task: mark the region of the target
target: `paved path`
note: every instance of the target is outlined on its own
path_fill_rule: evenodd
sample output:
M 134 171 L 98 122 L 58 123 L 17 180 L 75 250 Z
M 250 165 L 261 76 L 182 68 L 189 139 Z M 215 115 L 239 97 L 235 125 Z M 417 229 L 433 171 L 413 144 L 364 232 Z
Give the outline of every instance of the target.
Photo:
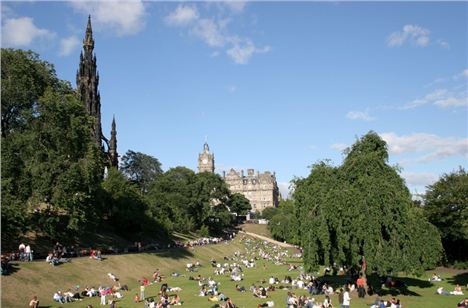
M 252 236 L 258 238 L 262 240 L 268 241 L 279 246 L 286 248 L 296 248 L 295 246 L 287 243 L 280 242 L 264 236 L 257 234 L 249 232 L 244 231 L 240 231 L 240 233 L 241 233 Z

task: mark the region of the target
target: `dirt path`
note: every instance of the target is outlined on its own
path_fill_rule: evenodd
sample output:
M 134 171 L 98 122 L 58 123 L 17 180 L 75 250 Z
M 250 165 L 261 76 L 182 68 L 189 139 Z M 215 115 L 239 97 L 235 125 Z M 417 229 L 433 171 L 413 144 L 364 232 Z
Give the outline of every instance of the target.
M 244 231 L 240 231 L 240 233 L 241 233 L 255 237 L 259 239 L 267 241 L 282 247 L 287 248 L 296 248 L 295 246 L 287 243 L 280 242 L 264 236 L 257 234 L 249 232 Z

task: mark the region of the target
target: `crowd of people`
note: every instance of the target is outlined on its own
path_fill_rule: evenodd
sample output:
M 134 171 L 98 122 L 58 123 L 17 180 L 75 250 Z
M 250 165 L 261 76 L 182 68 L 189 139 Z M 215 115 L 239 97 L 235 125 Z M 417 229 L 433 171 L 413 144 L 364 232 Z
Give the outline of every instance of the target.
M 256 240 L 245 236 L 239 239 L 246 249 L 237 251 L 233 255 L 212 257 L 208 265 L 213 274 L 204 277 L 200 274 L 190 274 L 198 272 L 203 266 L 200 261 L 193 261 L 186 264 L 185 270 L 190 273 L 184 274 L 173 272 L 169 281 L 177 281 L 172 278 L 187 279 L 198 288 L 198 297 L 205 297 L 210 307 L 225 308 L 232 308 L 236 307 L 232 299 L 232 294 L 237 292 L 249 294 L 256 299 L 259 307 L 270 307 L 279 306 L 273 299 L 275 293 L 284 291 L 286 308 L 329 308 L 334 307 L 349 308 L 354 296 L 361 298 L 375 294 L 371 292 L 361 265 L 361 270 L 350 267 L 333 265 L 325 269 L 322 276 L 318 273 L 306 273 L 301 265 L 294 263 L 293 258 L 299 256 L 283 248 L 266 241 Z M 148 308 L 163 308 L 183 305 L 184 301 L 178 293 L 183 289 L 178 286 L 169 286 L 165 276 L 158 267 L 151 275 L 151 281 L 144 277 L 138 281 L 138 288 L 134 296 L 128 295 L 129 288 L 125 285 L 121 285 L 120 279 L 112 272 L 107 273 L 107 278 L 112 282 L 107 285 L 103 284 L 97 287 L 86 287 L 82 292 L 78 286 L 64 291 L 58 290 L 53 295 L 53 300 L 61 304 L 82 300 L 89 297 L 98 297 L 101 306 L 108 306 L 114 308 L 122 298 L 130 296 L 135 303 L 141 304 Z M 244 281 L 253 270 L 267 274 L 270 266 L 283 266 L 289 270 L 283 278 L 271 274 L 246 287 Z M 397 297 L 386 299 L 377 297 L 370 308 L 402 308 L 400 301 Z M 195 246 L 220 243 L 224 240 L 220 238 L 203 238 L 183 245 L 179 243 L 177 246 L 189 248 Z M 445 292 L 442 287 L 437 290 L 437 294 L 450 295 L 463 295 L 461 288 L 458 284 L 452 292 Z M 52 252 L 52 258 L 63 258 L 64 250 L 58 242 Z M 390 277 L 383 278 L 382 284 L 389 288 L 395 287 L 399 282 Z M 218 277 L 225 277 L 236 283 L 235 288 L 222 286 Z M 337 286 L 336 279 L 331 279 L 330 275 L 341 275 L 346 277 L 337 279 L 346 282 L 342 285 Z M 147 296 L 149 287 L 153 295 L 156 284 L 161 284 L 156 296 Z M 33 298 L 29 306 L 34 308 L 38 307 L 38 298 Z M 466 301 L 461 301 L 458 307 L 466 307 Z M 434 274 L 431 281 L 440 281 L 434 277 L 441 278 Z M 337 299 L 337 303 L 332 303 L 332 298 Z M 96 253 L 93 258 L 101 257 Z M 318 295 L 323 300 L 318 300 Z

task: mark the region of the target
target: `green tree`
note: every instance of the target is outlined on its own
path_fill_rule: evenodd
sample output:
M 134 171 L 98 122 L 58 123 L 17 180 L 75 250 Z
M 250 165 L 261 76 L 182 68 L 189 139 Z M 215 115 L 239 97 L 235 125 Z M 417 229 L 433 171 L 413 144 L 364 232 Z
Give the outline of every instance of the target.
M 276 215 L 280 212 L 279 208 L 273 207 L 268 207 L 263 210 L 261 215 L 263 219 L 270 220 Z
M 57 87 L 59 83 L 55 73 L 53 65 L 45 61 L 40 60 L 38 54 L 31 51 L 27 51 L 1 48 L 1 90 L 2 94 L 1 103 L 1 122 L 2 136 L 4 137 L 13 130 L 18 130 L 25 126 L 28 120 L 32 115 L 34 105 L 45 91 L 47 87 Z
M 264 210 L 262 214 L 265 218 L 269 220 L 268 228 L 274 238 L 280 241 L 287 241 L 291 243 L 295 243 L 296 241 L 295 216 L 294 211 L 295 211 L 294 204 L 293 200 L 282 200 L 277 208 L 268 208 Z M 277 213 L 273 215 L 270 218 L 266 218 L 264 212 L 268 209 L 275 209 L 275 211 L 269 211 L 265 214 L 270 215 L 275 212 Z
M 228 204 L 229 204 L 229 208 L 232 213 L 236 213 L 238 215 L 247 215 L 248 213 L 251 209 L 251 205 L 249 200 L 243 195 L 239 193 L 235 193 L 230 196 L 230 198 Z
M 451 173 L 443 175 L 437 182 L 428 187 L 425 197 L 424 213 L 431 223 L 435 225 L 440 231 L 444 248 L 449 261 L 453 261 L 457 260 L 464 261 L 468 260 L 463 248 L 468 246 L 468 174 L 461 166 L 459 169 Z
M 213 233 L 218 232 L 232 223 L 232 216 L 227 209 L 230 200 L 229 191 L 226 185 L 219 175 L 208 173 L 202 173 L 196 174 L 191 170 L 184 167 L 177 167 L 169 170 L 157 178 L 149 190 L 147 197 L 151 214 L 155 219 L 159 219 L 168 229 L 185 232 L 190 231 L 194 231 L 207 228 Z
M 99 185 L 102 162 L 100 152 L 89 136 L 92 120 L 87 114 L 68 83 L 57 79 L 52 65 L 39 59 L 35 53 L 9 49 L 2 51 L 2 228 L 2 245 L 8 240 L 14 239 L 29 230 L 41 231 L 50 237 L 59 238 L 77 236 L 87 227 L 96 223 L 95 198 Z
M 126 154 L 122 158 L 121 169 L 126 176 L 140 187 L 141 191 L 147 193 L 152 183 L 158 176 L 162 174 L 161 164 L 158 159 L 149 155 L 139 152 L 135 152 L 129 149 Z
M 104 213 L 110 224 L 118 234 L 125 236 L 133 235 L 142 231 L 142 223 L 145 219 L 146 204 L 137 185 L 129 181 L 120 171 L 115 168 L 110 168 L 106 178 L 102 183 L 102 187 L 105 193 L 106 193 Z
M 299 228 L 297 234 L 304 249 L 305 266 L 309 269 L 315 269 L 320 264 L 330 264 L 335 261 L 340 264 L 357 265 L 362 255 L 365 256 L 369 270 L 384 273 L 392 271 L 420 272 L 426 268 L 435 266 L 440 261 L 442 246 L 436 228 L 421 216 L 413 205 L 409 191 L 396 169 L 388 165 L 388 153 L 386 143 L 375 132 L 370 132 L 355 143 L 349 151 L 342 165 L 338 167 L 331 166 L 326 162 L 321 162 L 312 166 L 310 177 L 296 180 L 294 196 L 296 208 L 295 213 Z

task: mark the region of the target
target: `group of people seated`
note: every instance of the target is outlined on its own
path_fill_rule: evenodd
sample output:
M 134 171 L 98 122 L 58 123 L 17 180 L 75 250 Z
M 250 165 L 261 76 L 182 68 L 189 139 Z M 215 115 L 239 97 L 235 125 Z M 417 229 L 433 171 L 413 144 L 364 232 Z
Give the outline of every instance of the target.
M 464 295 L 464 294 L 460 285 L 458 284 L 457 284 L 454 289 L 454 291 L 447 291 L 443 290 L 443 287 L 441 287 L 437 288 L 436 293 L 440 295 Z
M 370 308 L 388 308 L 386 307 L 395 308 L 401 308 L 402 306 L 399 299 L 394 297 L 393 296 L 390 300 L 378 299 L 376 299 L 375 303 L 370 306 Z
M 56 252 L 49 252 L 47 257 L 46 258 L 46 262 L 52 265 L 52 266 L 56 266 L 62 263 L 72 262 L 71 261 L 71 260 L 62 256 L 64 255 Z
M 65 292 L 63 292 L 59 290 L 56 292 L 55 292 L 53 296 L 53 300 L 62 304 L 72 302 L 78 300 L 82 300 L 82 298 L 78 292 L 72 292 L 72 290 L 70 289 Z

